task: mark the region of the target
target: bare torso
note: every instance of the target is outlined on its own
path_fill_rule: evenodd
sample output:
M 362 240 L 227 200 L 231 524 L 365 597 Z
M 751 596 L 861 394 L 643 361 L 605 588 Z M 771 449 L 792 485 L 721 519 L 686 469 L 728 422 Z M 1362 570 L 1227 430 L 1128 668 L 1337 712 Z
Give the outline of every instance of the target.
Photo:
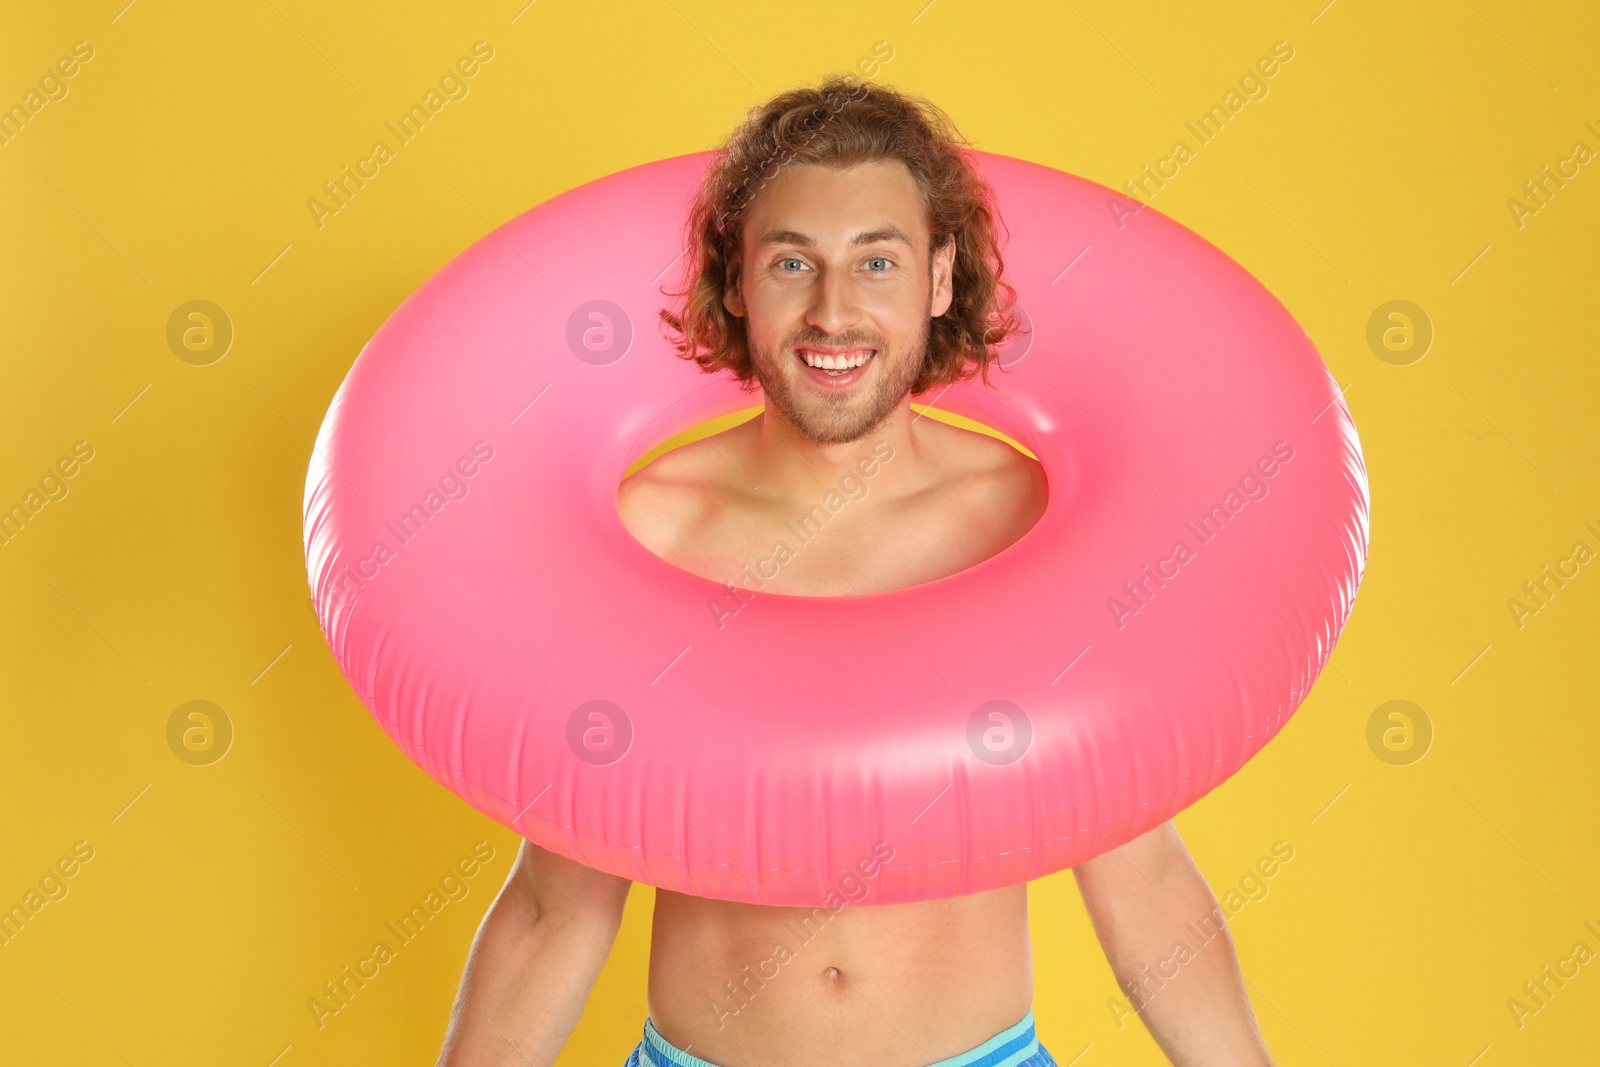
M 657 890 L 649 974 L 649 1017 L 669 1042 L 715 1064 L 787 1067 L 825 1062 L 842 1067 L 914 1067 L 966 1051 L 1021 1019 L 1032 1004 L 1032 976 L 1025 884 L 968 896 L 913 904 L 851 904 L 821 922 L 807 909 L 737 904 Z M 1017 541 L 1043 513 L 1047 490 L 1040 466 L 1002 442 L 928 418 L 915 419 L 911 428 L 917 478 L 888 491 L 865 477 L 866 495 L 834 516 L 821 534 L 782 566 L 766 590 L 797 595 L 849 596 L 916 585 L 969 568 Z M 618 502 L 623 524 L 652 552 L 684 570 L 724 582 L 743 564 L 769 555 L 784 526 L 810 503 L 764 493 L 755 477 L 758 419 L 671 452 L 625 481 Z M 859 442 L 862 456 L 870 455 L 874 437 Z

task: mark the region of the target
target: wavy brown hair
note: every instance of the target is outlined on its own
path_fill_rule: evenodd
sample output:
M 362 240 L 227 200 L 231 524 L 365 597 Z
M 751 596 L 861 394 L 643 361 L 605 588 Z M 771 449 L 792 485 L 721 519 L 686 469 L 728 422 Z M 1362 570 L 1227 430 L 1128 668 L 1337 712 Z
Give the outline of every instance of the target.
M 741 274 L 743 219 L 758 189 L 789 163 L 845 168 L 863 162 L 898 159 L 906 166 L 919 189 L 930 229 L 930 253 L 954 238 L 951 308 L 931 322 L 924 364 L 911 390 L 913 396 L 981 373 L 986 386 L 996 347 L 1022 329 L 1014 312 L 1016 291 L 1002 279 L 1003 263 L 998 232 L 1005 229 L 993 193 L 970 154 L 971 146 L 942 111 L 921 97 L 847 75 L 833 75 L 816 86 L 789 90 L 750 110 L 745 121 L 714 154 L 702 176 L 684 228 L 685 253 L 681 288 L 663 291 L 676 305 L 660 311 L 660 320 L 677 338 L 669 338 L 679 358 L 692 359 L 707 373 L 729 370 L 748 393 L 757 387 L 747 345 L 744 319 L 728 313 L 722 301 L 728 277 Z

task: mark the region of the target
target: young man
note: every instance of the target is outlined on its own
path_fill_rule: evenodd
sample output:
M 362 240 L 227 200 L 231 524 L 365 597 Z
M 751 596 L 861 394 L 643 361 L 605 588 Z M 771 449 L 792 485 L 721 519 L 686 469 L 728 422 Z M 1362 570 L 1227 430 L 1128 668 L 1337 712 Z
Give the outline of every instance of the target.
M 864 496 L 791 556 L 764 590 L 795 595 L 850 596 L 920 584 L 973 566 L 1019 539 L 1042 515 L 1048 491 L 1040 466 L 1003 442 L 915 414 L 909 400 L 984 372 L 997 344 L 1017 328 L 1006 301 L 993 195 L 969 165 L 950 121 L 928 102 L 874 84 L 836 77 L 757 107 L 708 169 L 689 219 L 689 265 L 678 311 L 662 313 L 680 356 L 763 389 L 765 411 L 735 428 L 669 452 L 622 483 L 618 502 L 621 521 L 651 552 L 688 571 L 721 581 L 781 539 L 784 524 L 824 495 L 864 455 L 888 456 Z M 627 1064 L 741 1067 L 1043 1067 L 1056 1063 L 1035 1038 L 1025 884 L 922 903 L 844 907 L 772 979 L 750 981 L 745 967 L 792 941 L 809 909 L 737 904 L 656 890 L 645 1035 Z M 1170 822 L 1074 870 L 1090 916 L 1121 986 L 1174 1065 L 1269 1065 L 1216 900 Z M 476 937 L 439 1063 L 444 1067 L 551 1064 L 579 1017 L 616 934 L 630 883 L 525 843 Z M 1221 930 L 1201 942 L 1194 929 Z

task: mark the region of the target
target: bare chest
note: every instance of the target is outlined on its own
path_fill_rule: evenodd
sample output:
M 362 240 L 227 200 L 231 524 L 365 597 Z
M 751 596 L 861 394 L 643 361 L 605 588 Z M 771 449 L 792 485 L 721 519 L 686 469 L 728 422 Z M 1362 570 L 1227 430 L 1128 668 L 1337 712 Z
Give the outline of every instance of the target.
M 1001 531 L 951 500 L 915 508 L 899 508 L 874 513 L 852 512 L 849 503 L 831 512 L 824 506 L 786 511 L 725 508 L 699 522 L 693 535 L 680 543 L 676 566 L 715 580 L 744 586 L 747 574 L 757 578 L 763 591 L 807 596 L 849 596 L 915 585 L 963 570 L 999 550 Z

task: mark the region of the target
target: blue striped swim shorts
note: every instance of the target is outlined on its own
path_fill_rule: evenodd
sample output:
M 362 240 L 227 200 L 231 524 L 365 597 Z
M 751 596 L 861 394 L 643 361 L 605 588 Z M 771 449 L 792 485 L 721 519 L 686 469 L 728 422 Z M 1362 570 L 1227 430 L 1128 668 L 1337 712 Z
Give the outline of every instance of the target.
M 1002 1031 L 971 1050 L 929 1065 L 929 1067 L 1059 1067 L 1051 1055 L 1037 1040 L 1033 1013 L 1031 1008 L 1023 1019 Z M 644 1024 L 643 1037 L 625 1062 L 624 1067 L 714 1067 L 718 1066 L 676 1048 L 664 1039 L 647 1017 Z

